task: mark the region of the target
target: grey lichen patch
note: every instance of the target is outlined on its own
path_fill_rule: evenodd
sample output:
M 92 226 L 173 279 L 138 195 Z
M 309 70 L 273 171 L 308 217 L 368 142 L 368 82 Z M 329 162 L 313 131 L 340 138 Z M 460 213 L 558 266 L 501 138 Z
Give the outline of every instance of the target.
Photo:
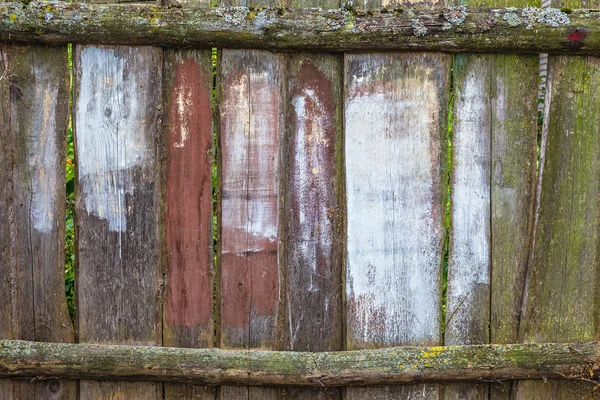
M 452 24 L 448 22 L 446 22 L 442 24 L 442 31 L 446 31 L 451 29 L 452 28 Z
M 458 6 L 456 7 L 449 7 L 444 11 L 443 16 L 450 24 L 454 25 L 458 25 L 463 23 L 468 14 L 467 14 L 465 6 Z
M 327 25 L 333 30 L 339 30 L 346 26 L 351 19 L 351 12 L 344 9 L 338 10 L 330 10 L 328 17 L 326 21 Z
M 553 27 L 560 27 L 558 26 L 569 24 L 570 22 L 568 15 L 560 10 L 555 8 L 542 9 L 533 7 L 528 7 L 523 9 L 521 15 L 523 19 L 526 29 L 533 29 L 536 24 L 544 24 Z
M 427 34 L 428 30 L 425 26 L 422 21 L 416 18 L 415 18 L 411 20 L 412 30 L 413 28 L 413 34 L 417 37 L 423 37 Z
M 263 9 L 254 15 L 253 22 L 256 25 L 260 27 L 264 27 L 277 21 L 277 11 L 270 9 Z M 251 14 L 248 16 L 250 19 Z
M 243 22 L 250 12 L 249 7 L 223 7 L 221 8 L 217 8 L 215 11 L 218 16 L 222 17 L 225 22 L 234 25 L 239 25 Z
M 544 10 L 544 23 L 553 27 L 558 27 L 562 25 L 566 25 L 570 23 L 568 15 L 560 10 L 555 8 L 548 8 Z
M 507 9 L 507 11 L 503 16 L 502 19 L 507 22 L 509 26 L 516 27 L 514 26 L 519 26 L 522 22 L 521 18 L 514 12 Z

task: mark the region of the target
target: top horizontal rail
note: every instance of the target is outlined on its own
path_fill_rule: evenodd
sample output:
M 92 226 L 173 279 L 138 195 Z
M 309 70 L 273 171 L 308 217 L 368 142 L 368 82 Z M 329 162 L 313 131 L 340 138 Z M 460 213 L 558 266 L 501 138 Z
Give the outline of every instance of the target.
M 581 10 L 526 8 L 477 8 L 451 7 L 443 9 L 386 9 L 379 11 L 360 11 L 344 9 L 325 10 L 313 8 L 307 9 L 231 7 L 211 8 L 165 7 L 135 4 L 99 5 L 57 2 L 36 1 L 26 4 L 17 2 L 0 4 L 0 41 L 57 44 L 73 43 L 104 44 L 156 45 L 176 47 L 208 47 L 268 49 L 276 51 L 302 50 L 336 52 L 401 51 L 486 52 L 577 54 L 600 54 L 600 10 Z

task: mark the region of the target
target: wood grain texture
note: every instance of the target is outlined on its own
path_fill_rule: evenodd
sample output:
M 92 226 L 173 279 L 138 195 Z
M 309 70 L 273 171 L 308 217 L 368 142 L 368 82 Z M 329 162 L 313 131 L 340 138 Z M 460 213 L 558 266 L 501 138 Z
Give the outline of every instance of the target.
M 284 349 L 300 351 L 331 351 L 343 349 L 342 308 L 342 269 L 343 215 L 341 196 L 343 192 L 342 175 L 342 104 L 341 100 L 342 80 L 342 59 L 337 55 L 292 54 L 288 59 L 287 76 L 287 116 L 285 192 L 285 241 L 286 297 L 283 328 Z M 339 390 L 322 391 L 291 389 L 286 392 L 286 396 L 294 399 L 341 398 Z
M 402 345 L 432 345 L 441 342 L 441 278 L 443 254 L 446 185 L 445 154 L 447 106 L 449 91 L 449 57 L 441 54 L 398 54 L 345 55 L 345 145 L 347 212 L 347 279 L 346 284 L 347 318 L 347 346 L 349 350 Z M 347 389 L 347 399 L 438 398 L 438 385 L 418 385 L 414 387 Z
M 213 304 L 214 269 L 213 264 L 212 189 L 213 127 L 211 101 L 212 80 L 211 50 L 183 50 L 167 49 L 165 53 L 164 84 L 165 96 L 165 131 L 167 135 L 165 152 L 167 163 L 164 183 L 166 204 L 165 224 L 167 261 L 165 302 L 163 309 L 163 345 L 177 347 L 211 347 L 215 346 Z M 165 389 L 165 398 L 204 399 L 215 399 L 215 388 L 188 387 L 166 384 Z
M 161 321 L 161 305 L 160 182 L 158 163 L 158 143 L 160 135 L 162 96 L 162 49 L 148 47 L 131 47 L 83 46 L 75 48 L 74 57 L 75 67 L 74 124 L 77 164 L 76 209 L 78 231 L 77 242 L 78 262 L 76 274 L 77 317 L 79 341 L 83 343 L 114 343 L 138 345 L 160 345 L 162 336 Z M 124 398 L 133 399 L 161 398 L 162 386 L 152 383 L 126 383 L 82 381 L 80 385 L 80 399 Z
M 491 70 L 492 58 L 486 55 L 456 55 L 453 72 L 455 88 L 452 141 L 451 202 L 451 226 L 449 247 L 445 334 L 445 345 L 472 344 L 489 344 L 491 252 L 491 209 L 490 198 L 491 138 L 495 109 L 491 104 L 493 96 L 491 86 L 494 78 L 485 73 Z M 489 384 L 450 384 L 444 386 L 444 399 L 488 399 Z
M 537 97 L 535 90 L 537 80 L 538 60 L 532 56 L 484 55 L 457 55 L 454 70 L 456 92 L 454 108 L 451 230 L 445 339 L 446 345 L 467 344 L 482 344 L 490 342 L 513 343 L 517 341 L 516 331 L 521 304 L 521 297 L 530 240 L 534 186 L 536 133 L 536 109 Z M 465 398 L 488 399 L 488 385 L 457 384 L 445 386 L 445 398 L 450 399 Z M 493 384 L 492 398 L 509 398 L 511 384 Z
M 65 178 L 65 159 L 68 118 L 69 90 L 66 47 L 51 48 L 38 46 L 18 47 L 0 47 L 0 100 L 3 111 L 0 117 L 0 146 L 3 154 L 0 159 L 1 213 L 6 219 L 0 234 L 0 264 L 2 303 L 0 317 L 4 321 L 0 337 L 50 342 L 73 342 L 74 336 L 64 293 Z M 50 380 L 36 383 L 18 381 L 1 383 L 1 398 L 30 399 L 52 399 L 75 398 L 75 382 Z
M 522 298 L 522 291 L 530 241 L 536 159 L 537 105 L 538 58 L 533 56 L 460 54 L 455 57 L 454 70 L 455 97 L 454 110 L 454 125 L 452 134 L 453 158 L 451 208 L 451 231 L 449 253 L 445 345 L 497 343 L 513 343 L 517 341 L 516 333 Z M 477 400 L 510 398 L 511 383 L 499 384 L 453 384 L 444 386 L 444 398 L 448 400 L 467 398 Z M 483 7 L 516 7 L 539 6 L 536 2 L 521 0 L 471 0 L 459 5 Z
M 600 59 L 592 57 L 549 57 L 548 84 L 546 102 L 549 113 L 544 125 L 543 147 L 545 151 L 543 167 L 540 171 L 540 190 L 536 213 L 536 223 L 534 241 L 528 272 L 520 330 L 520 340 L 527 342 L 552 341 L 556 342 L 598 340 L 600 336 L 600 313 L 597 306 L 600 300 L 600 180 L 600 144 L 598 136 L 600 97 L 596 89 L 600 81 Z M 593 385 L 561 381 L 550 381 L 545 384 L 519 382 L 515 399 L 528 399 L 535 397 L 550 399 L 596 399 L 598 394 Z
M 492 124 L 491 167 L 491 227 L 492 231 L 491 250 L 491 269 L 490 342 L 495 344 L 518 343 L 518 326 L 523 297 L 523 290 L 532 236 L 536 165 L 537 159 L 537 94 L 535 94 L 539 75 L 539 62 L 537 56 L 498 55 L 495 59 L 491 77 L 496 77 L 492 87 L 493 93 L 492 110 L 496 110 Z M 490 399 L 509 399 L 512 394 L 512 382 L 502 383 L 494 383 L 490 385 Z
M 318 388 L 339 386 L 398 385 L 419 382 L 470 381 L 502 379 L 517 379 L 540 380 L 569 376 L 570 380 L 599 379 L 600 342 L 580 343 L 563 343 L 417 347 L 409 346 L 355 351 L 315 352 L 204 349 L 143 346 L 49 343 L 12 340 L 0 341 L 0 377 L 55 377 L 101 379 L 163 381 L 204 384 L 279 385 L 288 388 L 294 384 Z M 244 387 L 237 387 L 239 392 L 249 391 Z M 408 394 L 407 387 L 399 390 Z
M 220 63 L 220 141 L 221 157 L 220 182 L 221 186 L 220 243 L 220 344 L 222 348 L 251 348 L 280 349 L 278 330 L 281 319 L 281 274 L 279 265 L 280 253 L 280 192 L 280 143 L 283 130 L 282 95 L 282 70 L 284 66 L 283 56 L 261 51 L 222 50 Z M 221 399 L 247 399 L 258 398 L 265 400 L 278 397 L 278 390 L 268 388 L 241 388 L 221 387 Z

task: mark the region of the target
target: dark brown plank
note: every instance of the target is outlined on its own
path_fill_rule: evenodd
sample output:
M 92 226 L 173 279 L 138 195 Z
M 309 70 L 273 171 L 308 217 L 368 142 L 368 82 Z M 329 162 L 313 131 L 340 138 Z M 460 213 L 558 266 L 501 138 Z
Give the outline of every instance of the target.
M 342 71 L 340 56 L 321 54 L 294 54 L 289 57 L 287 71 L 287 127 L 285 162 L 285 238 L 286 297 L 283 329 L 284 349 L 300 351 L 330 351 L 343 349 L 342 308 L 342 254 L 343 248 L 342 167 L 342 138 L 341 93 Z M 337 398 L 341 396 L 339 390 L 331 389 L 327 391 L 288 389 L 285 397 L 296 398 Z
M 4 322 L 0 336 L 38 341 L 73 342 L 74 335 L 67 307 L 64 289 L 65 184 L 65 160 L 69 99 L 69 81 L 66 46 L 55 48 L 36 46 L 25 47 L 5 46 L 0 49 L 0 99 L 2 107 L 0 142 L 3 155 L 0 163 L 3 171 L 0 177 L 2 213 L 7 221 L 0 234 L 3 305 L 0 309 L 0 316 Z M 75 382 L 50 380 L 34 383 L 23 381 L 2 384 L 2 388 L 7 394 L 11 392 L 15 399 L 46 399 L 75 398 Z
M 165 129 L 167 136 L 166 148 L 167 164 L 164 185 L 166 189 L 166 218 L 165 222 L 167 262 L 165 299 L 163 325 L 163 346 L 176 347 L 211 347 L 215 346 L 213 307 L 214 272 L 213 267 L 212 189 L 213 127 L 211 103 L 211 93 L 212 83 L 210 50 L 183 50 L 167 49 L 165 53 L 164 85 L 165 95 Z M 165 395 L 167 399 L 215 399 L 216 389 L 181 385 L 165 384 Z
M 220 243 L 220 345 L 224 348 L 249 348 L 280 349 L 277 334 L 281 318 L 279 259 L 280 255 L 279 194 L 279 145 L 283 127 L 282 120 L 282 94 L 281 71 L 283 67 L 282 56 L 263 51 L 223 50 L 220 62 L 220 137 L 221 159 L 220 182 L 221 186 Z M 269 388 L 235 388 L 221 387 L 221 399 L 249 399 L 258 398 L 265 400 L 278 397 L 278 390 Z
M 101 46 L 83 46 L 75 48 L 74 57 L 75 69 L 74 126 L 77 162 L 76 209 L 78 232 L 77 243 L 78 259 L 76 275 L 77 318 L 79 341 L 83 343 L 109 343 L 155 345 L 161 345 L 161 306 L 160 183 L 157 152 L 159 138 L 162 101 L 162 49 L 149 47 Z M 124 398 L 131 399 L 157 399 L 162 397 L 162 385 L 151 383 L 126 383 L 82 381 L 80 387 L 80 399 Z

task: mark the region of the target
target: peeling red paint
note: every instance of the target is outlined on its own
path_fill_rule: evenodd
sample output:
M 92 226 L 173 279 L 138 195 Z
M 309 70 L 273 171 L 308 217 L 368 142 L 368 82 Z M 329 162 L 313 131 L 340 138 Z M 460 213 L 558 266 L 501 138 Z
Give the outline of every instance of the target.
M 221 148 L 222 160 L 221 182 L 222 186 L 221 227 L 221 339 L 224 346 L 245 348 L 259 342 L 261 346 L 272 347 L 279 304 L 279 237 L 279 180 L 278 159 L 279 149 L 281 94 L 278 70 L 280 57 L 267 52 L 232 51 L 224 52 L 222 61 L 223 99 L 221 106 Z
M 167 204 L 166 237 L 169 269 L 168 282 L 169 287 L 166 314 L 167 323 L 173 326 L 184 326 L 207 325 L 212 317 L 211 247 L 212 239 L 212 208 L 211 161 L 209 153 L 212 147 L 210 88 L 206 86 L 207 78 L 203 70 L 193 59 L 185 59 L 178 67 L 175 75 L 169 107 L 169 132 L 168 147 L 169 159 L 167 176 Z

